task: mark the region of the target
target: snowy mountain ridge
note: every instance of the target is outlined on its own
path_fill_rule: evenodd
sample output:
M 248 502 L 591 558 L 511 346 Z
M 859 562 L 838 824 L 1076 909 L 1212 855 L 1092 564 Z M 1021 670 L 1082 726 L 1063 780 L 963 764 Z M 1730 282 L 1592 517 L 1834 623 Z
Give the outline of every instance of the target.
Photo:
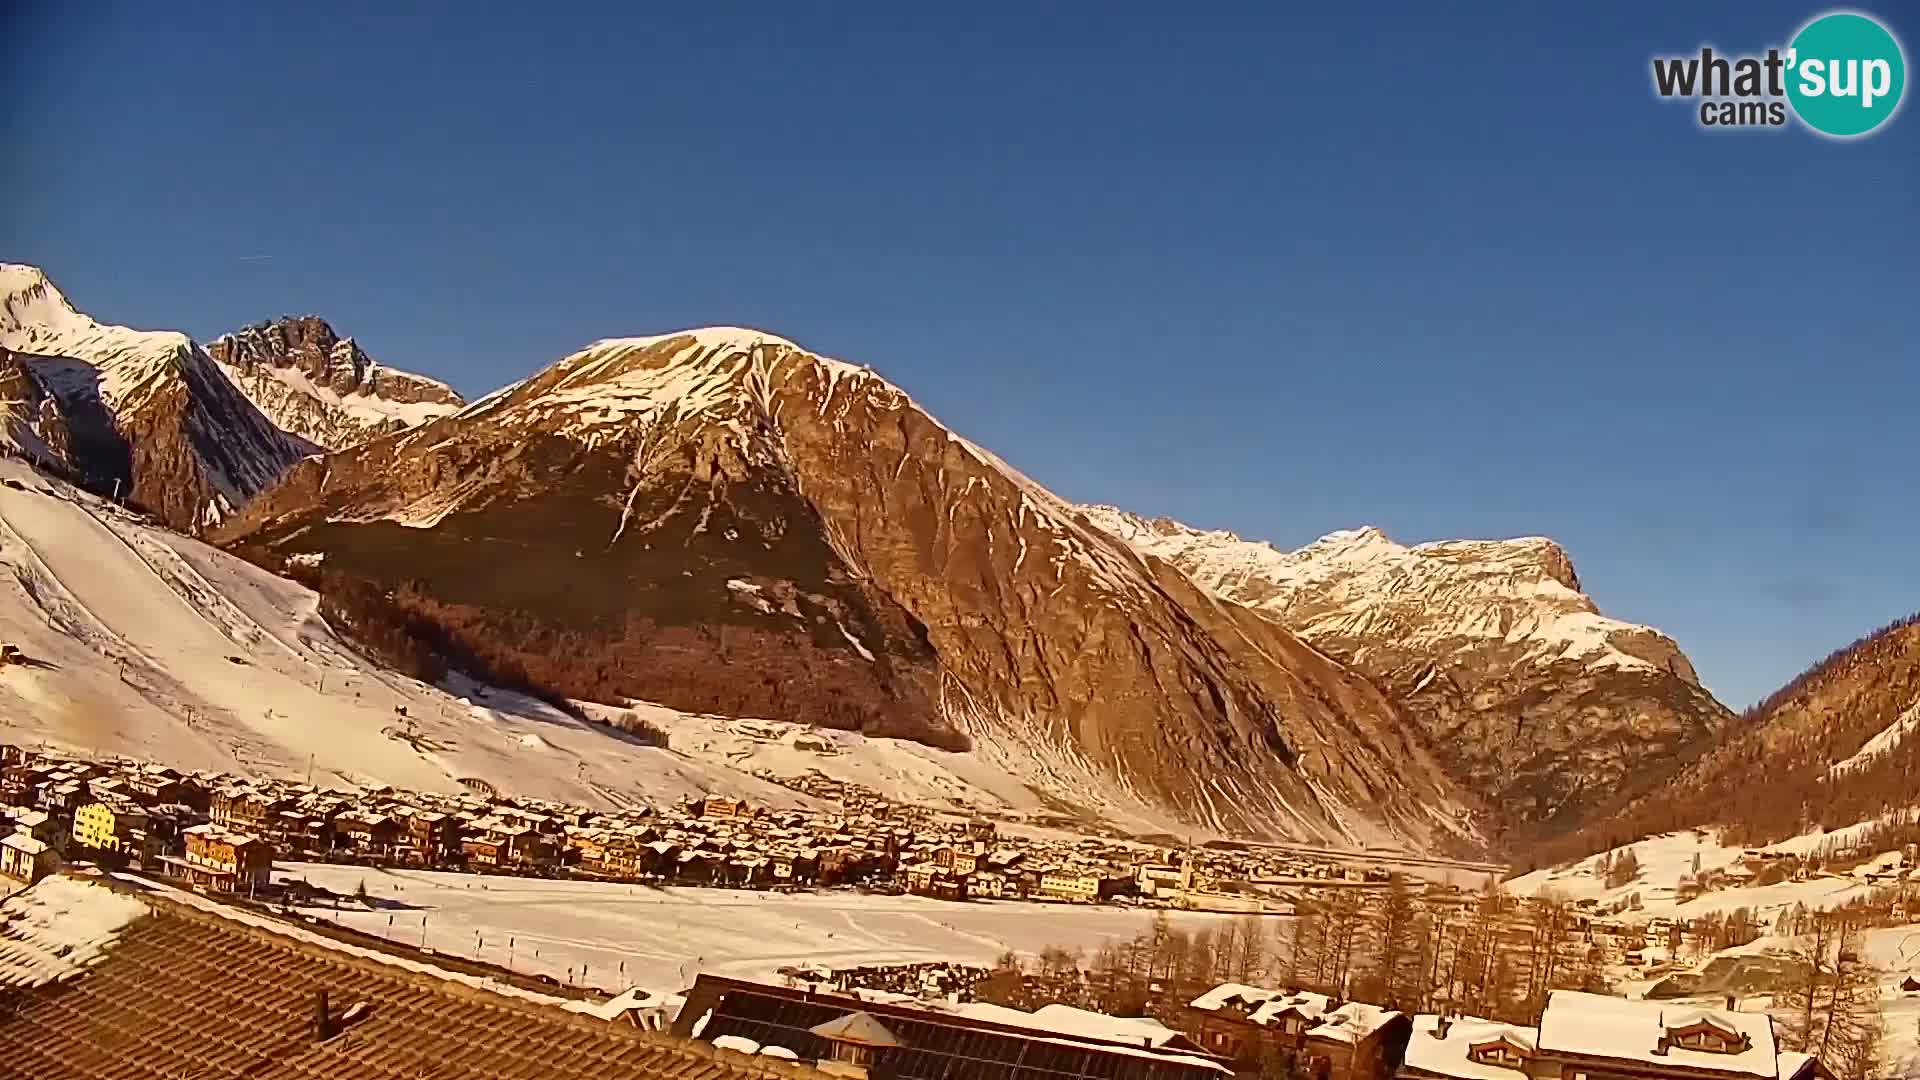
M 1732 715 L 1701 686 L 1691 662 L 1671 639 L 1652 628 L 1606 617 L 1583 591 L 1567 552 L 1547 537 L 1398 544 L 1374 527 L 1337 531 L 1291 553 L 1220 530 L 1206 531 L 1105 506 L 1083 507 L 1091 522 L 1146 555 L 1169 562 L 1225 601 L 1248 606 L 1365 673 L 1406 704 L 1452 768 L 1496 804 L 1511 808 L 1521 829 L 1577 822 L 1592 801 L 1645 775 L 1644 766 L 1723 729 Z
M 38 267 L 0 262 L 0 346 L 21 354 L 79 359 L 98 370 L 97 394 L 114 412 L 139 406 L 142 389 L 151 390 L 171 365 L 193 362 L 194 344 L 186 335 L 175 331 L 150 331 L 100 323 L 77 310 Z M 67 371 L 67 385 L 91 374 Z
M 1276 616 L 1309 638 L 1364 635 L 1401 629 L 1436 643 L 1481 638 L 1525 646 L 1538 658 L 1623 667 L 1665 667 L 1697 683 L 1691 664 L 1652 628 L 1606 617 L 1583 591 L 1566 551 L 1549 538 L 1536 536 L 1499 540 L 1459 540 L 1400 545 L 1373 526 L 1334 531 L 1291 553 L 1223 530 L 1198 530 L 1166 518 L 1150 519 L 1110 506 L 1090 505 L 1082 508 L 1096 524 L 1146 554 L 1165 559 L 1221 597 Z
M 5 386 L 5 444 L 144 505 L 176 527 L 193 531 L 221 521 L 315 447 L 275 426 L 238 391 L 208 354 L 184 334 L 103 324 L 77 310 L 39 268 L 0 263 L 0 383 Z
M 282 428 L 326 449 L 337 449 L 379 435 L 421 424 L 458 411 L 466 403 L 447 383 L 383 365 L 369 357 L 352 337 L 339 337 L 331 326 L 317 316 L 302 316 L 262 322 L 216 338 L 208 350 L 231 381 L 266 415 Z

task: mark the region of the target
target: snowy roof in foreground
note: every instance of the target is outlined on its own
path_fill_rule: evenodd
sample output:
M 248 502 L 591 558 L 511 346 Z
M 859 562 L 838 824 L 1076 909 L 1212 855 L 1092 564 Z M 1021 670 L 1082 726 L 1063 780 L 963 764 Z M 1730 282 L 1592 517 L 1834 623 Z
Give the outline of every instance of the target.
M 1746 1013 L 1626 999 L 1572 991 L 1555 991 L 1550 997 L 1539 1030 L 1539 1047 L 1543 1052 L 1634 1060 L 1668 1067 L 1775 1077 L 1780 1064 L 1770 1016 L 1762 1013 Z M 1746 1049 L 1723 1053 L 1674 1045 L 1661 1050 L 1661 1042 L 1670 1031 L 1695 1025 L 1704 1022 L 1746 1039 Z
M 76 975 L 100 960 L 125 927 L 148 912 L 146 904 L 101 885 L 57 875 L 46 879 L 0 904 L 0 986 L 35 987 Z
M 978 1002 L 958 1006 L 948 1011 L 968 1018 L 1066 1035 L 1161 1048 L 1181 1034 L 1153 1019 L 1117 1017 L 1060 1004 L 1050 1004 L 1030 1013 L 1018 1009 Z
M 1517 1070 L 1473 1061 L 1469 1055 L 1474 1046 L 1504 1040 L 1529 1051 L 1535 1046 L 1536 1032 L 1535 1028 L 1499 1023 L 1475 1017 L 1456 1017 L 1451 1019 L 1445 1037 L 1437 1037 L 1436 1032 L 1440 1018 L 1432 1013 L 1413 1017 L 1413 1032 L 1404 1051 L 1403 1067 L 1433 1074 L 1472 1080 L 1523 1080 L 1524 1074 Z
M 1396 1011 L 1361 1002 L 1350 1002 L 1326 1014 L 1322 1023 L 1308 1031 L 1308 1036 L 1343 1042 L 1358 1042 L 1370 1036 L 1402 1014 Z

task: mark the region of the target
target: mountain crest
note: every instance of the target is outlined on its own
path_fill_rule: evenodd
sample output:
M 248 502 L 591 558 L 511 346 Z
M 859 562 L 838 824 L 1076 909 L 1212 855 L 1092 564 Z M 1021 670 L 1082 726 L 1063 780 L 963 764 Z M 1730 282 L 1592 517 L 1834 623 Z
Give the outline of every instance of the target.
M 340 337 L 330 324 L 316 315 L 286 317 L 254 324 L 216 339 L 207 350 L 233 383 L 276 424 L 318 446 L 336 449 L 448 415 L 464 406 L 464 400 L 442 381 L 380 365 L 351 337 Z
M 1647 780 L 1651 766 L 1725 727 L 1731 715 L 1700 686 L 1693 666 L 1672 640 L 1651 628 L 1606 617 L 1584 592 L 1567 551 L 1548 538 L 1440 541 L 1405 547 L 1374 527 L 1335 531 L 1291 553 L 1221 531 L 1200 531 L 1166 519 L 1151 520 L 1106 507 L 1088 507 L 1093 522 L 1143 553 L 1168 561 L 1217 595 L 1283 623 L 1310 642 L 1366 673 L 1408 704 L 1448 763 L 1495 803 L 1510 809 L 1522 829 L 1573 824 L 1603 798 Z

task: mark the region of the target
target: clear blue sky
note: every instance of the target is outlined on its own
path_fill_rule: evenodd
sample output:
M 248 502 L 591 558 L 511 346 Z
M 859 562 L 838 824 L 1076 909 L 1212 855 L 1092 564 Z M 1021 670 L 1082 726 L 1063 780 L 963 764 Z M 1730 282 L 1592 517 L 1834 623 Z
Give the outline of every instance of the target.
M 476 395 L 596 338 L 723 322 L 759 326 L 881 370 L 941 416 L 1060 492 L 1296 546 L 1332 529 L 1374 522 L 1400 540 L 1543 533 L 1562 540 L 1603 609 L 1674 633 L 1727 702 L 1747 704 L 1834 647 L 1920 606 L 1920 273 L 1920 117 L 1911 102 L 1882 134 L 1847 145 L 1792 132 L 1712 136 L 1649 91 L 1650 55 L 1782 44 L 1817 6 L 1718 5 L 1306 8 L 1281 14 L 1225 3 L 1040 15 L 956 6 L 720 4 L 596 14 L 615 5 L 507 5 L 477 16 L 461 5 L 382 15 L 377 5 L 25 3 L 2 15 L 0 257 L 44 264 L 76 302 L 104 319 L 210 335 L 268 315 L 317 311 L 385 361 L 438 375 Z M 1872 5 L 1915 55 L 1915 9 Z

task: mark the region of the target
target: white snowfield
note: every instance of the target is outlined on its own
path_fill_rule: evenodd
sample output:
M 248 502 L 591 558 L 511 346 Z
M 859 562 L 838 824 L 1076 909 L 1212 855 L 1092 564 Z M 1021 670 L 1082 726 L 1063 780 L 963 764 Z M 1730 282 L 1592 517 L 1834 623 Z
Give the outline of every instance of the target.
M 302 911 L 417 947 L 424 935 L 430 948 L 566 980 L 569 968 L 577 981 L 612 990 L 635 985 L 671 990 L 690 985 L 698 972 L 777 982 L 780 967 L 814 965 L 833 967 L 943 961 L 989 965 L 1008 948 L 1031 955 L 1050 945 L 1094 951 L 1105 940 L 1131 937 L 1149 926 L 1151 912 L 1110 907 L 1010 902 L 946 902 L 918 896 L 877 896 L 842 890 L 788 894 L 738 890 L 646 886 L 366 868 L 326 864 L 288 864 L 278 868 L 277 879 L 304 879 L 350 897 L 362 882 L 373 901 L 402 907 L 367 909 L 352 901 Z M 1173 911 L 1172 925 L 1189 931 L 1233 917 Z
M 715 792 L 780 807 L 816 805 L 806 795 L 750 774 L 797 777 L 813 773 L 870 788 L 892 799 L 958 806 L 1039 810 L 1040 802 L 1018 779 L 969 754 L 785 723 L 687 715 L 641 703 L 630 710 L 671 731 L 670 749 L 641 746 L 602 724 L 583 722 L 544 703 L 456 677 L 440 688 L 408 679 L 366 659 L 324 623 L 313 592 L 41 475 L 18 461 L 0 459 L 0 641 L 17 645 L 34 662 L 0 669 L 0 741 L 43 742 L 82 752 L 129 754 L 174 765 L 433 791 L 459 791 L 461 779 L 478 779 L 506 792 L 605 807 Z M 591 716 L 613 719 L 624 710 L 584 705 Z
M 1829 909 L 1871 894 L 1880 884 L 1852 875 L 1822 875 L 1807 880 L 1714 889 L 1684 903 L 1677 894 L 1681 878 L 1692 874 L 1696 856 L 1703 875 L 1740 865 L 1745 849 L 1722 844 L 1714 830 L 1700 829 L 1660 835 L 1561 867 L 1535 871 L 1510 880 L 1505 887 L 1518 896 L 1551 894 L 1573 901 L 1593 899 L 1603 904 L 1619 903 L 1638 893 L 1644 906 L 1616 916 L 1630 924 L 1657 918 L 1691 918 L 1727 913 L 1742 907 L 1753 909 L 1764 924 L 1799 903 L 1811 910 Z M 1805 855 L 1827 843 L 1850 844 L 1873 823 L 1864 823 L 1846 828 L 1803 835 L 1753 850 L 1770 853 Z M 1609 888 L 1599 867 L 1608 854 L 1616 859 L 1631 848 L 1639 865 L 1638 875 L 1625 884 Z

